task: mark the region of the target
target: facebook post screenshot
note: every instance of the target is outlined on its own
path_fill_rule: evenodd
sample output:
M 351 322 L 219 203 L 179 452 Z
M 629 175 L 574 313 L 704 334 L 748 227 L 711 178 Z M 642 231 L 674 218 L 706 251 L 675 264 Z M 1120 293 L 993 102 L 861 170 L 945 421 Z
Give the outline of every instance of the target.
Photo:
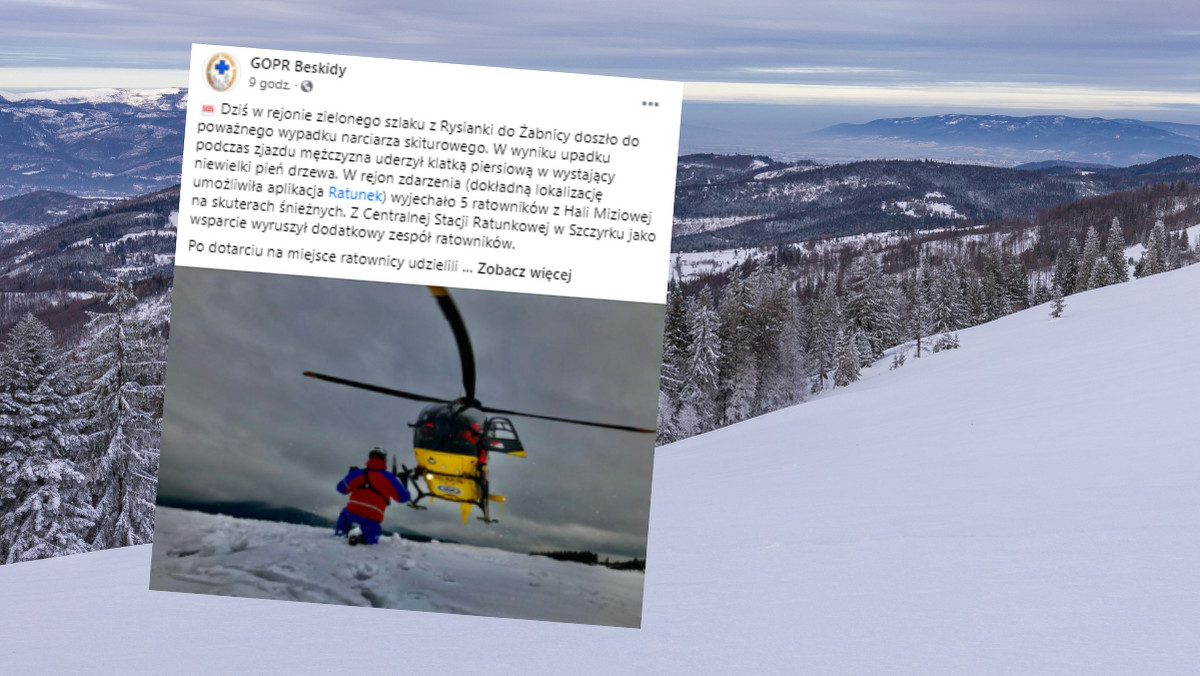
M 172 317 L 150 587 L 157 590 L 627 627 L 640 627 L 682 87 L 679 83 L 193 44 L 190 66 Z

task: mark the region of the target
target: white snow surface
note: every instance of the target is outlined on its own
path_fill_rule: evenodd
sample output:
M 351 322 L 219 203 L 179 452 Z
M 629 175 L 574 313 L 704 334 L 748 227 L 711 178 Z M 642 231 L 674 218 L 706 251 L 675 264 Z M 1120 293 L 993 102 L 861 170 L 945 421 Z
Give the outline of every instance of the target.
M 383 537 L 378 545 L 353 548 L 326 528 L 241 519 L 159 507 L 156 518 L 151 588 L 161 590 L 363 606 L 634 627 L 638 626 L 644 574 L 634 571 L 617 571 L 608 568 L 465 545 L 408 541 L 397 536 Z
M 838 674 L 1023 673 L 1088 674 L 1200 673 L 1200 461 L 1197 413 L 1200 265 L 1070 296 L 1059 320 L 1042 306 L 960 332 L 961 347 L 876 373 L 814 401 L 657 449 L 642 629 L 625 629 L 147 591 L 149 546 L 0 567 L 0 627 L 5 671 L 25 672 L 194 673 L 313 673 L 344 669 L 363 642 L 390 655 L 414 655 L 413 668 L 444 661 L 456 670 L 494 674 Z

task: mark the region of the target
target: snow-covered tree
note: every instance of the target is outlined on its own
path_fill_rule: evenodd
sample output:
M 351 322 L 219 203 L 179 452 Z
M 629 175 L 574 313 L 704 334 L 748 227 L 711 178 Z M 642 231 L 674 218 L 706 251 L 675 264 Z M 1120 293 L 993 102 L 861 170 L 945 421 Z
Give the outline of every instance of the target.
M 956 330 L 965 325 L 966 305 L 961 290 L 958 273 L 952 263 L 946 261 L 936 269 L 931 287 L 931 321 L 930 325 L 932 333 L 938 333 Z
M 1056 259 L 1053 275 L 1053 285 L 1058 287 L 1065 296 L 1075 292 L 1075 283 L 1078 276 L 1081 253 L 1078 241 L 1073 238 L 1065 251 L 1059 253 Z
M 1167 233 L 1163 221 L 1159 220 L 1150 231 L 1145 244 L 1145 251 L 1141 260 L 1137 267 L 1136 274 L 1140 277 L 1161 273 L 1168 269 L 1169 246 Z
M 992 321 L 1008 314 L 1010 309 L 1006 289 L 992 274 L 985 274 L 979 283 L 984 304 L 984 317 L 981 321 Z
M 1052 298 L 1051 302 L 1052 310 L 1050 314 L 1052 318 L 1059 318 L 1061 315 L 1065 306 L 1065 301 L 1062 292 L 1056 284 L 1052 289 Z
M 1051 291 L 1045 284 L 1043 280 L 1040 277 L 1034 289 L 1031 304 L 1033 306 L 1041 305 L 1051 300 Z
M 801 309 L 788 275 L 780 270 L 766 272 L 755 279 L 756 306 L 759 310 L 752 319 L 751 328 L 752 343 L 758 366 L 758 375 L 753 414 L 757 415 L 795 404 L 803 399 L 806 380 L 812 370 L 803 346 Z
M 719 417 L 721 425 L 733 424 L 750 417 L 753 413 L 755 392 L 758 379 L 757 355 L 753 349 L 752 323 L 756 311 L 754 294 L 748 279 L 738 278 L 735 273 L 735 278 L 726 286 L 720 300 L 718 315 L 720 322 L 719 334 L 722 357 L 719 361 L 718 392 Z
M 890 280 L 884 275 L 879 258 L 875 254 L 866 253 L 857 261 L 853 276 L 855 280 L 846 302 L 846 314 L 850 323 L 864 338 L 869 354 L 859 355 L 863 359 L 873 359 L 882 355 L 885 349 L 896 343 L 897 318 L 894 298 L 892 294 Z
M 92 313 L 88 325 L 92 336 L 78 350 L 82 379 L 89 383 L 75 402 L 82 417 L 88 421 L 86 429 L 86 451 L 82 461 L 87 470 L 97 511 L 97 523 L 92 532 L 91 544 L 98 549 L 150 543 L 152 536 L 161 423 L 155 414 L 161 405 L 164 362 L 158 354 L 160 340 L 152 338 L 149 322 L 135 313 L 136 298 L 127 282 L 108 283 L 110 313 Z
M 973 275 L 965 275 L 962 280 L 963 297 L 966 310 L 966 325 L 975 325 L 988 321 L 988 304 L 981 277 Z
M 861 338 L 856 330 L 850 333 L 839 331 L 837 341 L 837 351 L 835 356 L 834 385 L 838 387 L 845 386 L 859 379 L 861 359 L 857 348 Z
M 687 316 L 682 296 L 676 285 L 672 283 L 668 288 L 663 341 L 663 353 L 660 374 L 659 405 L 656 443 L 660 445 L 679 439 L 675 423 L 679 406 L 679 395 L 683 385 L 690 338 Z
M 658 404 L 656 420 L 656 446 L 670 443 L 678 439 L 678 432 L 676 428 L 676 415 L 677 405 L 671 396 L 660 388 L 658 394 Z
M 832 279 L 824 280 L 816 298 L 809 308 L 808 316 L 806 345 L 809 353 L 812 357 L 816 371 L 812 389 L 814 393 L 826 388 L 825 382 L 834 369 L 839 339 L 839 332 L 843 323 L 842 310 L 840 300 L 834 289 Z
M 1093 269 L 1100 259 L 1101 250 L 1099 236 L 1095 228 L 1089 226 L 1078 268 L 1074 289 L 1077 292 L 1089 289 L 1092 276 Z
M 1002 258 L 1003 283 L 1005 290 L 1009 308 L 1023 309 L 1029 306 L 1030 299 L 1030 292 L 1028 280 L 1028 271 L 1019 258 L 1006 252 Z
M 85 486 L 85 477 L 76 469 L 74 458 L 80 439 L 74 432 L 65 394 L 65 389 L 50 330 L 30 313 L 12 329 L 0 367 L 0 544 L 0 554 L 7 563 L 85 552 L 90 549 L 84 536 L 93 524 L 94 513 Z
M 712 305 L 711 295 L 706 286 L 688 307 L 691 343 L 683 385 L 680 394 L 680 406 L 676 425 L 678 438 L 686 438 L 713 428 L 716 410 L 715 401 L 718 382 L 718 364 L 722 355 L 719 333 L 719 319 Z
M 1088 282 L 1088 288 L 1091 289 L 1099 288 L 1114 283 L 1113 275 L 1114 275 L 1112 268 L 1105 259 L 1099 259 L 1093 267 L 1091 276 Z
M 1118 283 L 1128 281 L 1129 277 L 1125 251 L 1127 245 L 1118 217 L 1113 217 L 1108 235 L 1108 240 L 1106 244 L 1106 254 L 1107 262 L 1111 270 L 1111 283 Z

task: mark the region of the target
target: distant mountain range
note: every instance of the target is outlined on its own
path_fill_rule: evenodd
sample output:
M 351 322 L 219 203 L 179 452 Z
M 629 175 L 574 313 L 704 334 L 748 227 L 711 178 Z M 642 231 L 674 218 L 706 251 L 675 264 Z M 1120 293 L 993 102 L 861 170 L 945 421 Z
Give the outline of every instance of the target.
M 876 160 L 820 166 L 810 162 L 782 163 L 765 156 L 729 156 L 695 153 L 678 158 L 672 251 L 691 251 L 740 247 L 891 230 L 928 229 L 1006 219 L 1026 218 L 1047 207 L 1156 183 L 1195 182 L 1200 175 L 1200 158 L 1190 155 L 1169 157 L 1142 165 L 1109 168 L 1048 163 L 1033 170 L 916 160 Z
M 831 143 L 841 145 L 845 153 L 857 148 L 869 151 L 873 157 L 958 159 L 972 158 L 983 163 L 1001 165 L 1048 161 L 1063 161 L 1120 166 L 1151 162 L 1164 157 L 1186 154 L 1200 154 L 1200 125 L 1154 122 L 1126 119 L 1080 118 L 1057 115 L 1018 117 L 1003 115 L 946 115 L 881 119 L 862 124 L 839 124 L 814 132 L 810 137 L 823 145 Z
M 181 168 L 187 90 L 178 88 L 157 90 L 122 90 L 116 89 L 15 94 L 0 92 L 0 198 L 42 190 L 52 190 L 84 197 L 126 197 L 155 191 L 179 183 Z
M 1081 118 L 1061 115 L 1030 116 L 951 114 L 917 117 L 880 118 L 863 124 L 828 124 L 838 121 L 834 114 L 855 115 L 854 109 L 817 115 L 812 107 L 685 103 L 680 141 L 681 154 L 705 153 L 763 155 L 786 161 L 812 159 L 824 164 L 873 159 L 922 159 L 1009 167 L 1046 161 L 1121 166 L 1150 162 L 1164 157 L 1183 154 L 1200 155 L 1200 125 L 1130 119 Z

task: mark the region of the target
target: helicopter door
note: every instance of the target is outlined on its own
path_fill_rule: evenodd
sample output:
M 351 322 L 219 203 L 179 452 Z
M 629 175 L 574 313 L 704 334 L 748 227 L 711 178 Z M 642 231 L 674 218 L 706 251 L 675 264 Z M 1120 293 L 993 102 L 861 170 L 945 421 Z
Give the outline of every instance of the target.
M 504 453 L 521 457 L 526 457 L 524 448 L 510 419 L 503 417 L 492 417 L 487 420 L 483 442 L 485 448 L 490 452 Z

